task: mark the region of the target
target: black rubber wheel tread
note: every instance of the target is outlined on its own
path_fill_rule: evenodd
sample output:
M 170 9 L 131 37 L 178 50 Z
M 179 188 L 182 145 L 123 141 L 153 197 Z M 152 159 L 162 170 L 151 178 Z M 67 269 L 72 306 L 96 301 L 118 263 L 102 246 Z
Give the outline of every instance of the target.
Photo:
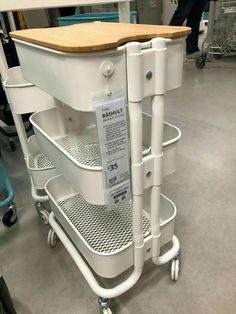
M 198 69 L 200 69 L 204 68 L 204 67 L 206 63 L 206 59 L 202 57 L 200 57 L 196 59 L 195 64 Z
M 2 221 L 5 226 L 10 227 L 12 226 L 16 223 L 17 219 L 17 215 L 13 221 L 12 218 L 15 215 L 13 211 L 11 209 L 7 211 L 3 216 Z
M 222 58 L 222 54 L 213 54 L 214 59 L 216 60 L 220 60 Z

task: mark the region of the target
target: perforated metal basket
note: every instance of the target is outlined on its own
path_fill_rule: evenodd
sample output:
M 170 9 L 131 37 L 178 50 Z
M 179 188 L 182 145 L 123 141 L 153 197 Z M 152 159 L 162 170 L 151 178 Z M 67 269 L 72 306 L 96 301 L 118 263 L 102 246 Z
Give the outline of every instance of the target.
M 47 181 L 53 177 L 55 177 L 58 173 L 55 167 L 51 162 L 46 155 L 41 152 L 38 146 L 36 137 L 33 134 L 28 140 L 28 145 L 30 153 L 27 157 L 27 167 L 29 171 L 34 184 L 34 187 L 39 190 L 45 188 L 45 185 Z
M 133 265 L 133 244 L 132 221 L 132 203 L 130 201 L 113 210 L 109 210 L 104 206 L 94 205 L 87 202 L 84 199 L 62 176 L 57 176 L 49 181 L 46 185 L 46 191 L 49 197 L 51 209 L 73 242 L 97 274 L 103 277 L 110 278 L 114 277 L 121 273 Z M 160 219 L 161 233 L 161 247 L 172 239 L 174 228 L 174 220 L 176 213 L 176 207 L 169 199 L 162 195 L 161 198 Z M 144 199 L 143 222 L 143 232 L 145 240 L 145 260 L 149 259 L 151 252 L 150 248 L 151 246 L 149 226 L 149 192 L 147 189 Z
M 94 112 L 80 112 L 67 106 L 61 106 L 33 114 L 30 120 L 34 127 L 36 137 L 40 148 L 51 160 L 58 170 L 89 203 L 101 205 L 105 205 L 101 162 L 99 154 L 96 122 L 96 118 Z M 163 162 L 163 177 L 175 171 L 175 160 L 178 141 L 181 135 L 180 130 L 170 124 L 164 123 Z M 144 153 L 147 153 L 150 146 L 151 130 L 151 117 L 145 114 L 143 116 L 144 129 L 143 138 L 143 145 Z
M 34 112 L 46 109 L 55 106 L 53 98 L 47 94 L 42 90 L 24 79 L 21 68 L 22 67 L 18 66 L 10 69 L 8 73 L 8 77 L 4 84 L 4 85 L 7 90 L 8 97 L 13 111 L 18 114 L 22 114 Z

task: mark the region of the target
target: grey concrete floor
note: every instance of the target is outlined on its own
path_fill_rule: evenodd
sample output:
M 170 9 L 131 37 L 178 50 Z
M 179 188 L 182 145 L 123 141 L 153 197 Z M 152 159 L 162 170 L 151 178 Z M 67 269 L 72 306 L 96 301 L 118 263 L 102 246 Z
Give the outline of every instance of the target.
M 178 171 L 164 180 L 163 193 L 175 202 L 178 208 L 178 214 L 176 220 L 176 234 L 180 239 L 183 252 L 183 265 L 181 275 L 177 283 L 171 282 L 167 265 L 158 268 L 150 262 L 146 263 L 142 277 L 134 288 L 113 301 L 115 313 L 152 314 L 236 314 L 236 308 L 236 64 L 235 59 L 223 59 L 222 61 L 209 63 L 203 70 L 197 70 L 192 62 L 185 64 L 183 86 L 177 90 L 169 92 L 166 97 L 166 120 L 178 126 L 182 131 L 182 138 L 179 146 Z M 19 221 L 13 228 L 7 229 L 0 224 L 0 263 L 4 271 L 4 275 L 10 289 L 19 314 L 52 314 L 98 313 L 97 299 L 61 244 L 54 249 L 48 248 L 46 242 L 48 226 L 42 224 L 38 219 L 30 193 L 30 185 L 20 148 L 15 152 L 10 152 L 6 142 L 1 138 L 3 153 L 15 191 L 18 209 Z

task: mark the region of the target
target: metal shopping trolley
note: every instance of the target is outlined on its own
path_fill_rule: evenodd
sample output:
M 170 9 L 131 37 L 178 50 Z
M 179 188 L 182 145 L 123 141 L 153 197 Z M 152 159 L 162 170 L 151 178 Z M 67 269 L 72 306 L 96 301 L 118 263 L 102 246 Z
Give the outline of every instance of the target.
M 205 66 L 206 60 L 212 55 L 215 59 L 219 59 L 223 56 L 231 56 L 236 55 L 236 0 L 219 0 L 210 2 L 209 15 L 207 35 L 205 40 L 203 43 L 200 57 L 196 61 L 196 67 L 201 69 Z
M 103 23 L 91 23 L 58 28 L 21 31 L 11 33 L 17 49 L 24 77 L 57 99 L 55 107 L 35 113 L 31 119 L 39 147 L 55 165 L 59 175 L 49 180 L 46 187 L 52 211 L 49 217 L 50 230 L 47 241 L 52 248 L 59 238 L 88 282 L 91 288 L 99 297 L 99 305 L 100 313 L 111 313 L 111 299 L 127 291 L 139 280 L 146 260 L 151 259 L 156 266 L 171 262 L 171 278 L 177 281 L 179 270 L 179 242 L 174 233 L 174 224 L 176 209 L 174 203 L 161 193 L 161 183 L 163 177 L 175 171 L 175 158 L 178 141 L 181 135 L 179 129 L 163 121 L 164 111 L 164 95 L 166 91 L 179 87 L 182 81 L 182 70 L 185 38 L 191 29 L 184 27 L 180 27 Z M 97 274 L 105 278 L 114 278 L 133 266 L 133 272 L 129 277 L 118 285 L 109 289 L 101 287 L 90 268 Z M 152 116 L 144 114 L 142 108 L 143 101 L 149 101 L 152 108 Z M 170 248 L 161 251 L 167 243 L 172 244 Z

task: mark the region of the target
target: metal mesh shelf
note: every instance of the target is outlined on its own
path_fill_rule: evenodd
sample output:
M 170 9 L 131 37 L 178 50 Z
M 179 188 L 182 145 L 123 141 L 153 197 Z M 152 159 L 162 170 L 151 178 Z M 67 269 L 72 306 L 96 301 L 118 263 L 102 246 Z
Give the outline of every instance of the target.
M 74 133 L 70 133 L 65 136 L 60 138 L 55 139 L 55 141 L 73 157 L 79 163 L 89 167 L 101 167 L 101 160 L 99 151 L 99 147 L 98 143 L 94 140 L 94 137 L 93 137 L 88 134 L 82 134 L 82 135 Z M 143 151 L 146 152 L 150 152 L 148 146 L 143 146 Z
M 108 210 L 105 206 L 94 205 L 86 202 L 79 193 L 59 201 L 58 204 L 61 209 L 91 248 L 95 251 L 101 253 L 114 253 L 122 248 L 132 242 L 133 238 L 132 229 L 132 209 L 130 201 L 116 209 L 112 210 Z M 143 230 L 144 236 L 148 236 L 150 227 L 149 222 L 148 213 L 144 211 L 143 220 Z
M 54 140 L 74 158 L 80 163 L 87 166 L 92 167 L 101 166 L 101 162 L 98 145 L 94 140 L 94 138 L 88 134 L 82 134 L 70 133 L 65 136 Z
M 107 278 L 112 278 L 123 272 L 133 265 L 134 261 L 134 253 L 132 225 L 132 212 L 131 201 L 127 202 L 116 209 L 110 210 L 101 205 L 94 205 L 85 201 L 82 195 L 78 193 L 62 175 L 58 175 L 48 181 L 45 187 L 50 203 L 52 211 L 55 215 L 56 220 L 64 230 L 69 238 L 77 249 L 83 256 L 94 271 L 100 276 Z M 161 231 L 160 244 L 161 248 L 172 239 L 174 228 L 174 221 L 176 214 L 176 207 L 170 200 L 161 194 L 160 203 L 160 227 Z M 144 195 L 143 206 L 143 215 L 142 224 L 146 255 L 145 260 L 151 257 L 152 238 L 150 234 L 150 190 L 146 190 Z
M 43 169 L 53 167 L 53 165 L 49 159 L 43 154 L 38 154 L 33 157 L 33 163 L 35 167 L 35 169 Z
M 31 121 L 33 125 L 39 148 L 49 159 L 58 170 L 77 192 L 81 194 L 87 202 L 94 204 L 104 205 L 106 202 L 104 195 L 104 182 L 98 140 L 97 128 L 95 118 L 95 114 L 90 112 L 84 113 L 77 110 L 71 109 L 67 106 L 62 106 L 35 113 L 31 117 Z M 162 173 L 163 177 L 175 171 L 175 158 L 177 150 L 177 145 L 181 134 L 179 130 L 170 124 L 164 123 L 163 142 L 163 166 Z M 143 148 L 142 153 L 144 157 L 151 153 L 150 145 L 151 135 L 151 117 L 143 113 Z

